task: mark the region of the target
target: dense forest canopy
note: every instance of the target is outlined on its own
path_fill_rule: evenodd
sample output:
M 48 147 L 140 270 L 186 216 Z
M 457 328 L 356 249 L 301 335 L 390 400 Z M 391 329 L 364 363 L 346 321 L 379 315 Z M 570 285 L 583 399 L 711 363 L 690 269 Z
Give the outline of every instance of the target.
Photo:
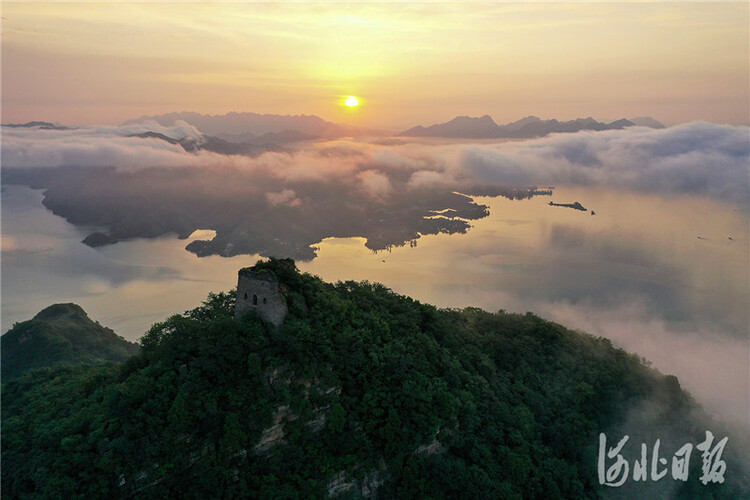
M 275 273 L 290 310 L 281 328 L 263 322 L 254 311 L 234 320 L 234 292 L 211 294 L 202 306 L 154 325 L 141 339 L 141 351 L 122 364 L 68 365 L 34 371 L 3 386 L 2 490 L 9 497 L 48 498 L 102 497 L 143 498 L 187 497 L 266 498 L 572 498 L 625 497 L 738 498 L 749 493 L 747 478 L 731 439 L 722 456 L 728 465 L 724 483 L 702 484 L 700 452 L 694 450 L 687 482 L 674 480 L 670 474 L 658 481 L 627 482 L 617 489 L 600 485 L 597 472 L 600 432 L 615 442 L 629 432 L 628 461 L 639 458 L 639 445 L 660 439 L 661 456 L 669 458 L 686 442 L 700 443 L 709 429 L 720 439 L 727 435 L 719 424 L 710 420 L 672 376 L 661 375 L 636 356 L 615 348 L 607 340 L 567 329 L 531 314 L 491 313 L 474 308 L 442 310 L 396 294 L 377 283 L 349 282 L 330 284 L 296 270 L 293 261 L 272 259 L 254 266 Z

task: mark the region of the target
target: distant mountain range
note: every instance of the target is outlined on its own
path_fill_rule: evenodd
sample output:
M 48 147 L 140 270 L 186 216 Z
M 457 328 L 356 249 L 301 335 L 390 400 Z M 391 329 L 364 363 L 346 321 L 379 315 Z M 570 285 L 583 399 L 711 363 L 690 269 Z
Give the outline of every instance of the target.
M 204 133 L 229 142 L 258 145 L 291 143 L 319 139 L 328 139 L 349 136 L 385 135 L 382 131 L 355 128 L 330 122 L 314 115 L 281 115 L 231 112 L 224 115 L 207 115 L 191 112 L 178 112 L 152 116 L 145 116 L 124 123 L 129 124 L 152 120 L 166 126 L 173 124 L 177 120 L 183 120 L 193 125 Z M 427 126 L 417 126 L 395 135 L 409 137 L 435 137 L 480 139 L 503 138 L 529 138 L 540 137 L 553 133 L 570 133 L 585 130 L 612 130 L 637 125 L 655 128 L 665 128 L 662 124 L 650 117 L 617 120 L 610 123 L 599 122 L 591 117 L 565 121 L 555 119 L 543 120 L 533 115 L 505 125 L 498 125 L 488 114 L 480 117 L 459 116 L 448 122 Z
M 638 126 L 644 126 L 658 129 L 667 128 L 663 124 L 651 117 L 638 117 L 634 118 L 631 118 L 628 120 Z
M 266 151 L 281 151 L 281 145 L 320 139 L 332 139 L 350 136 L 389 136 L 393 134 L 380 130 L 364 129 L 333 123 L 314 115 L 284 115 L 230 112 L 223 115 L 208 115 L 192 112 L 176 112 L 159 115 L 146 116 L 126 121 L 124 125 L 153 121 L 168 127 L 180 119 L 194 126 L 204 134 L 203 140 L 181 139 L 177 140 L 156 132 L 149 132 L 133 135 L 138 137 L 163 139 L 182 146 L 188 151 L 206 150 L 224 154 L 256 155 Z M 406 137 L 431 137 L 481 139 L 506 138 L 532 138 L 545 136 L 552 133 L 571 133 L 586 130 L 598 131 L 620 129 L 636 125 L 654 128 L 665 128 L 663 124 L 650 117 L 641 117 L 617 120 L 610 123 L 599 122 L 591 117 L 565 121 L 555 119 L 543 120 L 535 116 L 529 116 L 505 125 L 498 125 L 488 114 L 480 117 L 458 116 L 448 122 L 426 126 L 417 126 L 394 135 Z M 65 130 L 69 128 L 40 120 L 22 124 L 7 124 L 2 127 Z
M 259 136 L 249 133 L 236 134 L 234 133 L 220 133 L 215 136 L 233 143 L 241 143 L 261 145 L 268 144 L 284 144 L 316 140 L 321 138 L 321 136 L 310 134 L 296 130 L 284 130 L 279 132 L 267 132 Z
M 230 141 L 258 144 L 292 142 L 322 138 L 328 139 L 349 136 L 378 135 L 382 132 L 357 128 L 330 122 L 314 115 L 281 115 L 244 112 L 232 112 L 222 115 L 206 115 L 193 112 L 176 112 L 159 115 L 145 116 L 123 123 L 127 125 L 152 120 L 166 126 L 171 125 L 177 120 L 182 120 L 195 126 L 203 133 Z
M 32 319 L 17 324 L 2 336 L 2 380 L 6 382 L 32 370 L 62 365 L 89 364 L 108 362 L 122 362 L 140 351 L 139 345 L 127 341 L 108 328 L 102 326 L 90 319 L 82 308 L 74 303 L 49 305 Z
M 57 125 L 49 122 L 37 121 L 31 121 L 26 123 L 20 124 L 3 124 L 2 127 L 17 128 L 37 128 L 45 130 L 69 130 L 69 127 Z
M 473 139 L 510 138 L 529 138 L 540 137 L 553 133 L 570 133 L 585 130 L 592 130 L 596 131 L 622 129 L 629 126 L 642 125 L 657 128 L 664 128 L 664 126 L 652 118 L 646 117 L 637 118 L 638 123 L 631 120 L 622 119 L 609 123 L 600 122 L 590 117 L 561 122 L 555 119 L 543 120 L 535 116 L 530 116 L 505 125 L 497 125 L 489 115 L 478 117 L 459 116 L 448 122 L 432 125 L 427 127 L 419 126 L 401 132 L 398 136 L 419 137 L 466 138 Z

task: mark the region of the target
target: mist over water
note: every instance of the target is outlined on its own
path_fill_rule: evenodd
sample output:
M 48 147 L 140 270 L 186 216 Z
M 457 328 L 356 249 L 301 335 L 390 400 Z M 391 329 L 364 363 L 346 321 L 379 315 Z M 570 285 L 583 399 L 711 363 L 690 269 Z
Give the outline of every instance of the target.
M 366 280 L 382 282 L 397 292 L 443 307 L 477 306 L 492 311 L 533 312 L 567 326 L 609 338 L 617 345 L 651 360 L 660 371 L 677 375 L 681 383 L 711 412 L 725 420 L 745 423 L 748 412 L 748 291 L 748 218 L 730 205 L 701 198 L 639 194 L 622 190 L 560 187 L 551 195 L 519 200 L 475 196 L 475 202 L 489 206 L 490 216 L 474 221 L 467 234 L 421 236 L 416 244 L 375 253 L 364 246 L 364 238 L 327 238 L 318 244 L 317 259 L 298 263 L 299 268 L 328 280 Z M 76 228 L 41 206 L 42 192 L 19 186 L 5 186 L 2 199 L 2 328 L 5 333 L 14 322 L 26 320 L 53 302 L 77 302 L 96 320 L 135 341 L 155 322 L 197 306 L 209 292 L 233 289 L 238 269 L 255 263 L 259 255 L 197 257 L 183 248 L 192 240 L 210 238 L 213 231 L 196 232 L 186 241 L 169 234 L 155 239 L 135 239 L 93 249 L 79 242 L 93 228 Z M 547 205 L 551 199 L 557 203 L 579 202 L 597 214 Z

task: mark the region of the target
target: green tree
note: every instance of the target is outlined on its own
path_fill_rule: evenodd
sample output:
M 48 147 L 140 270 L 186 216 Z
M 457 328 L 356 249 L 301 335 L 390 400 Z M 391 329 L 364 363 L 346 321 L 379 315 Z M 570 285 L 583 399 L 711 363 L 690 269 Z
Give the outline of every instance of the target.
M 328 416 L 327 423 L 327 427 L 330 432 L 334 434 L 340 434 L 344 432 L 347 422 L 347 416 L 344 407 L 339 403 L 335 403 L 332 408 Z

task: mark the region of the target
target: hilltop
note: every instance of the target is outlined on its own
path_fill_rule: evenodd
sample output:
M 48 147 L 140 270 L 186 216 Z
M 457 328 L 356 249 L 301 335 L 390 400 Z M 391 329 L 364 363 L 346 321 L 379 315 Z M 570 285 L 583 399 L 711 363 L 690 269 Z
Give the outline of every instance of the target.
M 634 444 L 623 454 L 638 459 L 639 444 L 661 439 L 661 455 L 669 457 L 686 441 L 701 442 L 706 429 L 723 438 L 725 430 L 706 416 L 672 376 L 664 376 L 604 339 L 569 330 L 531 314 L 490 313 L 474 308 L 442 310 L 395 293 L 376 283 L 346 281 L 332 284 L 298 271 L 291 260 L 272 260 L 257 263 L 251 270 L 272 277 L 289 309 L 282 325 L 275 327 L 250 310 L 235 319 L 235 293 L 211 294 L 202 306 L 154 325 L 141 340 L 141 352 L 120 366 L 66 367 L 36 372 L 7 384 L 3 390 L 3 491 L 10 496 L 142 498 L 165 498 L 177 496 L 246 498 L 597 498 L 604 493 L 618 497 L 656 497 L 676 492 L 682 498 L 738 498 L 744 494 L 739 458 L 730 445 L 723 455 L 729 466 L 724 484 L 700 484 L 700 453 L 694 453 L 688 483 L 667 478 L 605 490 L 598 483 L 596 467 L 599 432 L 605 432 L 612 442 L 628 432 Z
M 83 309 L 75 303 L 52 305 L 39 312 L 33 319 L 16 324 L 1 337 L 2 353 L 2 381 L 7 382 L 33 370 L 65 364 L 87 364 L 109 362 L 122 362 L 139 352 L 138 345 L 127 341 L 110 329 L 106 328 L 91 320 Z

